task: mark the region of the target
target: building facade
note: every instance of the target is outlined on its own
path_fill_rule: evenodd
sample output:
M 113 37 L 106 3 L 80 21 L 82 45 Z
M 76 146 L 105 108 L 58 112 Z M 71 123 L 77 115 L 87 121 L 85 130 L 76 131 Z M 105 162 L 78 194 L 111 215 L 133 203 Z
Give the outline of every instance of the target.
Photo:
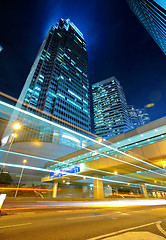
M 97 83 L 93 84 L 92 86 L 93 104 L 94 116 L 95 134 L 104 138 L 110 138 L 125 132 L 131 130 L 132 128 L 128 111 L 128 107 L 122 86 L 121 86 L 119 81 L 114 77 L 112 77 Z
M 138 127 L 146 124 L 150 122 L 150 118 L 148 113 L 147 112 L 145 108 L 137 109 L 132 105 L 129 105 L 129 114 L 130 118 L 133 128 L 137 128 Z
M 137 127 L 141 126 L 138 116 L 137 108 L 136 110 L 135 107 L 132 105 L 130 105 L 128 106 L 130 119 L 132 124 L 133 128 L 137 128 Z
M 147 112 L 145 108 L 141 108 L 143 109 L 137 109 L 137 113 L 139 121 L 141 126 L 146 124 L 150 122 L 150 118 L 148 113 Z
M 67 20 L 61 19 L 53 26 L 52 26 L 40 49 L 26 81 L 18 101 L 25 103 L 23 106 L 26 110 L 34 112 L 34 107 L 50 115 L 54 116 L 56 117 L 50 119 L 64 125 L 64 122 L 54 119 L 58 118 L 63 120 L 87 131 L 91 131 L 90 110 L 89 92 L 88 69 L 88 63 L 86 45 L 83 35 L 73 23 L 68 18 Z
M 136 16 L 146 29 L 151 36 L 156 42 L 163 52 L 166 54 L 166 1 L 164 0 L 127 0 L 128 3 L 131 9 Z

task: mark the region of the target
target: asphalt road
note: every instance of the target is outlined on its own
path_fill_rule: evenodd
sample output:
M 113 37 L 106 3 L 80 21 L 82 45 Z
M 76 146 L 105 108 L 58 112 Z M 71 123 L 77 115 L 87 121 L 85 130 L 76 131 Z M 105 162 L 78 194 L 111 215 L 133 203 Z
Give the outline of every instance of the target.
M 110 240 L 159 240 L 166 239 L 166 205 L 159 206 L 115 207 L 86 207 L 82 208 L 69 206 L 57 207 L 32 206 L 32 208 L 19 208 L 18 203 L 17 210 L 11 210 L 13 209 L 2 211 L 8 214 L 0 217 L 0 240 L 31 240 L 35 239 L 45 240 L 49 239 L 54 240 L 83 240 L 91 239 L 95 240 L 99 239 Z M 9 207 L 5 209 L 9 209 Z

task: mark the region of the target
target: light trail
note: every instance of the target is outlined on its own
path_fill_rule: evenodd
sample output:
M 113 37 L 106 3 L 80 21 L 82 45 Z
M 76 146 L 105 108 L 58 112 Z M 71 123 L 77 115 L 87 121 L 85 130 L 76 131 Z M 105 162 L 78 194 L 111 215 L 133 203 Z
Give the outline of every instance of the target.
M 18 155 L 26 157 L 34 158 L 45 161 L 53 162 L 58 163 L 62 163 L 63 165 L 63 162 L 61 162 L 54 160 L 41 157 L 39 157 L 32 155 L 25 154 L 16 152 L 9 151 L 1 149 L 0 148 L 0 152 L 4 152 L 7 153 L 8 152 L 10 154 Z
M 113 173 L 102 170 L 95 169 L 87 167 L 84 167 L 93 171 L 95 171 L 105 173 L 111 175 L 115 177 L 115 174 Z M 141 178 L 137 178 L 133 177 L 120 174 L 117 175 L 121 177 L 128 178 L 138 180 L 143 180 Z
M 19 188 L 18 191 L 54 191 L 52 189 L 48 189 L 34 188 Z M 0 190 L 17 190 L 17 187 L 0 187 Z
M 15 164 L 5 163 L 0 163 L 0 165 L 3 165 L 8 167 L 21 168 L 21 169 L 23 168 L 28 170 L 32 170 L 45 172 L 54 173 L 55 171 L 47 169 L 46 169 L 35 167 L 24 165 Z M 74 173 L 63 172 L 63 173 L 64 174 L 70 176 L 68 175 L 79 177 L 85 177 L 91 179 L 103 180 L 109 182 L 118 183 L 122 183 L 128 185 L 128 182 L 117 181 L 115 180 L 106 179 L 95 177 L 88 176 Z M 134 186 L 138 185 L 139 184 L 132 183 L 130 184 Z M 56 172 L 61 173 L 62 173 L 60 170 L 56 170 Z
M 14 152 L 9 151 L 9 154 L 13 154 L 22 156 L 26 157 L 35 158 L 41 160 L 53 162 L 64 164 L 67 164 L 65 163 L 64 162 L 63 160 L 62 162 L 58 161 L 49 159 L 35 156 L 31 155 L 25 154 Z M 114 175 L 114 173 L 109 172 L 101 170 L 99 170 L 91 168 L 85 167 L 88 169 L 93 170 L 91 171 L 96 171 L 106 173 L 110 175 Z M 120 176 L 128 178 L 137 180 L 141 180 L 143 179 L 137 178 L 136 178 L 128 176 L 122 175 L 117 175 Z M 7 151 L 5 150 L 0 149 L 0 152 L 4 152 L 7 153 Z
M 48 120 L 36 115 L 19 108 L 16 107 L 1 101 L 0 100 L 0 104 L 4 105 L 5 106 L 13 109 L 19 112 L 21 112 L 25 114 L 45 122 L 55 126 L 63 129 L 68 131 L 69 132 L 73 133 L 79 136 L 87 139 L 91 141 L 101 145 L 115 151 L 124 155 L 130 158 L 134 159 L 143 163 L 151 166 L 155 168 L 155 169 L 164 170 L 152 164 L 138 158 L 125 153 L 108 145 L 106 145 L 97 141 L 97 140 L 89 138 L 88 136 L 85 136 L 79 133 L 65 127 L 58 124 L 54 122 L 52 122 Z M 141 167 L 134 164 L 129 163 L 119 159 L 113 158 L 114 160 L 118 161 L 131 165 L 136 166 L 138 168 L 143 168 L 141 169 L 148 171 L 146 170 L 151 171 L 151 170 L 144 168 Z M 154 174 L 160 175 L 165 177 L 165 175 L 164 174 L 156 173 Z M 102 154 L 107 157 L 109 156 L 104 154 Z M 110 158 L 112 158 L 111 156 Z
M 34 110 L 43 114 L 50 117 L 55 119 L 56 120 L 60 121 L 66 124 L 78 129 L 91 135 L 97 138 L 98 138 L 98 136 L 92 133 L 87 131 L 87 130 L 81 128 L 69 122 L 62 119 L 51 114 L 45 112 L 39 109 L 32 106 L 28 106 L 30 105 L 17 99 L 4 93 L 0 91 L 0 95 L 2 95 L 2 96 L 12 100 L 15 102 L 25 106 L 29 108 L 34 109 Z
M 4 105 L 10 108 L 12 108 L 19 112 L 19 111 L 23 113 L 31 116 L 38 119 L 46 122 L 50 124 L 55 126 L 60 127 L 63 129 L 73 133 L 77 135 L 92 141 L 103 146 L 110 148 L 112 150 L 116 151 L 120 153 L 136 160 L 144 163 L 151 166 L 152 167 L 154 167 L 161 170 L 162 169 L 152 164 L 138 158 L 125 153 L 108 145 L 106 145 L 94 139 L 92 139 L 79 133 L 67 128 L 56 123 L 50 121 L 46 119 L 42 118 L 41 117 L 31 113 L 24 110 L 8 104 L 4 102 L 0 101 L 0 104 Z M 0 93 L 2 95 L 6 95 L 6 97 L 10 97 L 8 95 L 4 94 L 1 92 Z M 115 159 L 116 161 L 120 161 L 121 160 Z M 42 113 L 46 113 L 44 112 L 42 111 Z M 52 114 L 51 116 L 53 117 Z M 148 170 L 147 168 L 146 170 Z
M 129 176 L 124 176 L 126 175 L 119 174 L 115 176 L 115 174 L 113 173 L 101 170 L 91 168 L 87 167 L 84 167 L 93 171 L 95 171 L 105 173 L 110 175 L 114 177 L 118 176 L 131 179 L 144 181 L 144 179 L 137 177 L 137 178 Z M 159 187 L 159 188 L 162 186 L 151 184 L 151 182 L 146 180 L 146 181 L 145 185 L 154 186 L 155 187 Z M 128 182 L 129 184 L 131 183 L 129 182 Z M 164 188 L 166 188 L 165 186 Z
M 66 164 L 66 163 L 58 161 L 45 158 L 35 156 L 31 155 L 25 154 L 14 152 L 9 151 L 9 154 L 13 154 L 22 156 L 26 157 L 35 158 L 41 160 L 53 162 L 64 164 Z M 110 175 L 114 175 L 114 173 L 109 172 L 101 170 L 99 170 L 91 168 L 85 167 L 88 169 L 93 170 L 91 171 L 96 171 L 106 173 Z M 118 176 L 121 176 L 127 178 L 138 180 L 142 180 L 143 179 L 137 178 L 136 178 L 128 176 L 118 174 Z M 3 152 L 7 153 L 7 151 L 5 150 L 0 149 L 0 152 Z M 53 169 L 52 172 L 54 172 Z
M 79 207 L 83 208 L 90 207 L 94 208 L 95 207 L 100 207 L 104 208 L 107 207 L 112 208 L 117 207 L 121 207 L 140 206 L 149 206 L 162 205 L 166 205 L 166 200 L 164 199 L 150 199 L 152 200 L 144 199 L 136 199 L 134 200 L 118 200 L 100 201 L 80 201 L 62 202 L 57 202 L 51 201 L 43 203 L 45 201 L 39 201 L 38 204 L 42 203 L 45 205 L 33 206 L 21 207 L 17 208 L 17 207 L 14 208 L 2 209 L 3 211 L 6 210 L 10 210 L 29 209 L 34 208 L 59 207 Z M 37 204 L 36 202 L 35 204 Z M 25 203 L 24 204 L 25 206 Z
M 39 168 L 25 165 L 13 164 L 5 163 L 0 163 L 0 165 L 3 165 L 4 164 L 5 166 L 18 168 L 22 168 L 24 167 L 25 169 L 32 170 L 47 172 L 51 172 L 51 173 L 55 172 L 55 171 L 52 170 Z M 95 179 L 105 181 L 105 182 L 120 183 L 124 184 L 128 186 L 128 182 L 119 181 L 115 180 L 105 179 L 97 177 L 93 177 L 85 175 L 80 174 L 72 173 L 63 172 L 63 173 L 64 174 L 70 176 L 68 175 L 79 177 L 83 177 L 83 178 L 85 177 L 91 179 Z M 135 187 L 139 187 L 139 184 L 135 183 L 130 183 L 130 186 Z M 165 189 L 166 187 L 162 186 L 155 185 L 155 187 L 163 188 Z M 56 172 L 60 173 L 62 173 L 61 171 L 55 170 L 57 171 Z M 152 186 L 154 186 L 153 184 Z M 149 185 L 150 187 L 150 184 Z
M 106 157 L 107 157 L 116 161 L 122 162 L 129 165 L 133 166 L 137 168 L 139 168 L 143 170 L 151 172 L 151 169 L 148 169 L 134 164 L 127 162 L 123 160 L 118 159 L 110 156 L 103 153 L 98 153 L 98 151 L 96 155 L 98 154 L 103 156 Z M 85 147 L 84 149 L 88 150 L 90 152 L 95 153 L 97 152 Z M 162 176 L 166 177 L 164 176 L 166 175 L 158 173 L 154 172 L 152 173 Z M 157 167 L 154 165 L 153 165 L 155 168 L 156 170 L 156 168 L 161 170 L 166 171 L 165 169 L 160 169 L 162 168 Z M 79 159 L 76 160 L 72 163 L 83 160 L 81 159 L 77 160 Z M 66 161 L 61 161 L 63 162 L 67 161 L 65 160 Z M 69 160 L 70 159 L 66 160 L 69 161 Z M 65 163 L 68 164 L 68 162 Z M 91 155 L 90 157 L 92 157 Z
M 37 209 L 45 208 L 49 207 L 44 205 L 42 206 L 36 206 L 26 207 L 22 207 L 8 208 L 2 208 L 1 211 L 9 211 L 20 210 L 24 210 Z

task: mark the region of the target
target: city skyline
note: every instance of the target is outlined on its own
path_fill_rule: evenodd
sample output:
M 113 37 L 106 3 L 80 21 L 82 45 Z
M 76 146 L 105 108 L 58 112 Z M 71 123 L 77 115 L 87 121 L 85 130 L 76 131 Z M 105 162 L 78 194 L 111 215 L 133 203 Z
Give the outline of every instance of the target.
M 137 108 L 141 108 L 152 102 L 156 104 L 148 111 L 152 120 L 165 116 L 165 77 L 165 71 L 164 67 L 166 62 L 165 56 L 131 11 L 126 1 L 106 1 L 104 5 L 99 1 L 92 1 L 88 6 L 87 17 L 77 11 L 81 8 L 81 3 L 74 4 L 74 2 L 68 3 L 64 0 L 55 4 L 52 0 L 47 4 L 35 2 L 31 14 L 31 20 L 29 17 L 30 6 L 23 4 L 20 0 L 18 11 L 17 9 L 18 5 L 13 5 L 14 12 L 19 14 L 14 14 L 9 11 L 5 17 L 1 14 L 4 24 L 2 24 L 2 37 L 1 44 L 4 48 L 0 57 L 0 69 L 1 91 L 18 98 L 39 47 L 44 39 L 49 28 L 60 18 L 70 18 L 83 33 L 87 43 L 89 64 L 89 77 L 90 85 L 114 75 L 118 78 L 123 86 L 128 103 L 133 105 Z M 37 7 L 41 10 L 42 16 L 35 14 Z M 7 4 L 3 2 L 2 9 L 6 10 Z M 88 3 L 86 1 L 82 7 L 84 11 Z M 22 18 L 22 23 L 19 22 Z

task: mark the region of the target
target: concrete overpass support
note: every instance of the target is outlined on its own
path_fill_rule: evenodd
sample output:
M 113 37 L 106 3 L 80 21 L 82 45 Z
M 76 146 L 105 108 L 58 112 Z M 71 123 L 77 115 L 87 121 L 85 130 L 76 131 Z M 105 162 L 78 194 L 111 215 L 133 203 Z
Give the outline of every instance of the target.
M 54 182 L 53 184 L 53 188 L 52 197 L 55 198 L 57 197 L 57 194 L 58 182 Z
M 93 179 L 93 191 L 94 199 L 99 200 L 100 199 L 104 199 L 104 194 L 103 181 L 98 179 L 96 176 L 96 179 Z
M 105 187 L 104 190 L 105 196 L 112 196 L 112 187 L 109 185 Z
M 148 195 L 147 190 L 145 186 L 146 185 L 141 184 L 143 185 L 140 185 L 140 189 L 142 194 L 145 198 L 148 198 Z

